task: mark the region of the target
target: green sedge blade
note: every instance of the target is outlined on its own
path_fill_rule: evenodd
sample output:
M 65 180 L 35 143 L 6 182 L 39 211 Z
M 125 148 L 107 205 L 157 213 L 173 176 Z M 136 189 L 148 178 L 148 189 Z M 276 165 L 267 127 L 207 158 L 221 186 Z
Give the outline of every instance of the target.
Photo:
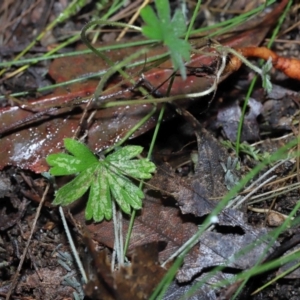
M 72 16 L 76 14 L 81 10 L 83 6 L 84 6 L 89 2 L 86 0 L 73 0 L 63 12 L 59 14 L 59 15 L 56 20 L 57 23 L 60 23 L 64 21 Z

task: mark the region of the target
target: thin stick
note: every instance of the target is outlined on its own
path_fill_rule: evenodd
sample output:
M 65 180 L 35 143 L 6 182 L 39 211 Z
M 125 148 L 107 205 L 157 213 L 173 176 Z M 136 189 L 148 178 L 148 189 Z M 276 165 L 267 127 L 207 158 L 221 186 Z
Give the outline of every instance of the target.
M 247 200 L 257 191 L 271 181 L 277 177 L 278 176 L 274 175 L 272 176 L 263 182 L 255 188 L 248 194 L 233 205 L 231 206 L 235 209 L 236 209 L 243 203 Z
M 77 264 L 79 270 L 83 278 L 84 283 L 85 285 L 88 281 L 86 274 L 80 259 L 70 232 L 69 228 L 67 224 L 63 210 L 61 206 L 59 206 L 59 210 L 61 217 L 64 229 L 72 251 L 74 257 Z
M 118 236 L 117 223 L 116 208 L 116 204 L 114 199 L 112 202 L 113 219 L 114 229 L 114 245 L 112 257 L 111 266 L 111 272 L 113 272 L 114 271 L 116 258 L 118 258 L 119 242 Z
M 144 1 L 140 6 L 135 13 L 131 18 L 127 24 L 132 25 L 136 20 L 139 16 L 140 15 L 140 11 L 146 6 L 149 4 L 150 0 L 144 0 Z M 125 27 L 117 38 L 116 41 L 120 41 L 126 33 L 128 31 L 129 27 Z

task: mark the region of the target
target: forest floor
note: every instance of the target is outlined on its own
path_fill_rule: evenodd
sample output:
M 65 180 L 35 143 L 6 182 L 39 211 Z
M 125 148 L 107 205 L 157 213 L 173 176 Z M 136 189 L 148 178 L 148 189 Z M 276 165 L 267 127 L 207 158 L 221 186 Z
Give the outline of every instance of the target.
M 143 1 L 109 1 L 33 0 L 3 0 L 0 5 L 0 283 L 0 299 L 235 299 L 300 299 L 298 206 L 300 182 L 299 165 L 299 81 L 271 67 L 268 74 L 272 87 L 267 93 L 263 88 L 260 76 L 253 85 L 255 67 L 262 68 L 256 58 L 236 70 L 232 67 L 235 55 L 227 49 L 266 46 L 274 38 L 271 48 L 280 57 L 299 58 L 300 22 L 297 1 L 225 1 L 203 0 L 193 26 L 198 30 L 191 35 L 189 42 L 192 46 L 191 61 L 185 64 L 186 80 L 182 79 L 179 71 L 175 74 L 169 57 L 161 59 L 153 56 L 166 54 L 168 50 L 178 53 L 181 44 L 163 40 L 165 46 L 156 45 L 143 52 L 150 43 L 131 27 L 121 38 L 122 28 L 115 25 L 91 28 L 87 36 L 90 41 L 94 40 L 113 64 L 88 50 L 80 36 L 82 28 L 91 20 L 103 19 L 129 24 Z M 122 266 L 111 267 L 114 255 L 116 227 L 112 219 L 94 222 L 85 218 L 86 193 L 79 201 L 63 207 L 70 230 L 87 276 L 86 283 L 74 259 L 57 206 L 52 204 L 56 190 L 70 181 L 71 177 L 57 177 L 55 185 L 49 174 L 47 155 L 64 151 L 63 139 L 76 137 L 102 158 L 105 149 L 120 149 L 120 140 L 126 145 L 139 145 L 143 147 L 142 157 L 146 157 L 151 148 L 151 160 L 157 167 L 152 179 L 145 181 L 143 207 L 137 210 L 126 256 L 129 262 Z M 196 1 L 170 1 L 171 15 L 178 9 L 189 24 L 196 8 Z M 118 200 L 122 226 L 117 229 L 125 240 L 131 219 Z M 173 272 L 171 267 L 178 256 L 171 257 L 182 245 L 184 255 Z M 100 79 L 108 75 L 98 99 L 92 101 Z M 132 24 L 141 27 L 144 23 L 138 12 Z M 133 83 L 118 74 L 120 70 L 128 71 Z M 296 61 L 289 60 L 284 68 L 294 67 L 297 73 Z M 167 23 L 162 22 L 167 34 L 175 34 Z M 108 69 L 123 61 L 123 65 L 110 74 Z M 207 91 L 215 84 L 216 88 L 204 96 L 195 94 Z M 202 230 L 193 245 L 185 245 Z M 129 59 L 131 55 L 140 51 L 142 55 Z M 253 294 L 258 288 L 268 283 L 265 288 Z M 157 5 L 158 15 L 162 19 L 162 13 Z M 225 23 L 239 17 L 236 23 Z M 65 11 L 71 5 L 73 10 Z M 223 32 L 228 24 L 232 26 Z

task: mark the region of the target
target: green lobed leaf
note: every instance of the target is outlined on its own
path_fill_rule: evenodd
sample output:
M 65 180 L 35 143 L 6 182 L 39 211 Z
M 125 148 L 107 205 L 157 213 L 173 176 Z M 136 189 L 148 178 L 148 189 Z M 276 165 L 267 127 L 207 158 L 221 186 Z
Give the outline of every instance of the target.
M 115 200 L 116 200 L 120 207 L 125 213 L 130 214 L 131 210 L 130 205 L 123 197 L 121 190 L 122 190 L 122 186 L 119 185 L 117 181 L 116 183 L 115 177 L 113 176 L 109 173 L 108 175 L 108 179 L 110 187 L 111 192 Z
M 110 190 L 107 176 L 107 172 L 108 172 L 106 168 L 103 168 L 102 174 L 103 174 L 103 182 L 99 176 L 100 188 L 100 192 L 101 202 L 103 198 L 103 207 L 104 215 L 107 220 L 110 220 L 112 217 L 112 205 L 111 194 Z
M 142 198 L 134 197 L 132 197 L 132 193 L 131 195 L 126 189 L 121 189 L 122 198 L 128 203 L 129 203 L 131 207 L 132 207 L 136 210 L 137 210 L 141 209 L 142 205 Z
M 99 161 L 89 149 L 84 144 L 72 139 L 65 139 L 65 147 L 73 156 L 65 153 L 53 154 L 48 156 L 47 161 L 52 167 L 50 171 L 52 175 L 67 175 L 79 173 L 74 179 L 57 191 L 53 204 L 56 205 L 67 205 L 73 202 L 82 196 L 90 189 L 88 200 L 85 212 L 85 216 L 87 220 L 92 220 L 99 222 L 105 219 L 109 220 L 112 216 L 112 201 L 111 196 L 112 194 L 123 212 L 130 214 L 131 208 L 138 209 L 142 207 L 143 192 L 125 176 L 143 179 L 150 178 L 151 173 L 155 171 L 155 165 L 147 159 L 136 159 L 130 160 L 142 152 L 143 148 L 139 146 L 128 146 L 121 148 L 109 155 L 103 160 Z
M 143 192 L 127 178 L 123 176 L 117 175 L 114 174 L 109 172 L 108 175 L 108 179 L 112 194 L 123 211 L 128 214 L 130 213 L 130 208 L 131 204 L 135 209 L 140 209 L 142 206 L 142 199 L 144 196 Z M 124 195 L 126 196 L 124 199 Z
M 144 196 L 144 194 L 142 190 L 136 185 L 127 177 L 120 174 L 112 173 L 114 172 L 109 172 L 108 174 L 113 177 L 115 182 L 124 189 L 125 189 L 134 195 L 131 196 L 134 197 L 143 198 Z
M 74 139 L 70 138 L 65 138 L 64 141 L 64 145 L 67 150 L 77 158 L 82 160 L 86 165 L 87 167 L 92 164 L 98 162 L 98 160 L 97 158 L 86 145 Z
M 175 12 L 171 22 L 171 24 L 173 28 L 174 35 L 179 38 L 180 37 L 184 36 L 185 32 L 186 34 L 187 27 L 186 25 L 184 16 L 181 10 L 177 9 Z
M 148 5 L 142 9 L 140 13 L 141 16 L 145 23 L 152 27 L 155 27 L 159 21 L 159 20 L 156 14 L 151 6 Z
M 171 14 L 170 9 L 169 1 L 165 0 L 166 1 L 156 0 L 155 0 L 155 4 L 160 22 L 167 26 L 169 25 L 171 21 L 170 14 Z
M 78 173 L 86 169 L 86 163 L 82 161 L 82 160 L 68 154 L 62 153 L 58 153 L 56 154 L 51 154 L 46 157 L 46 162 L 51 166 L 53 166 L 49 171 L 52 176 L 72 175 L 73 174 Z
M 97 172 L 97 178 L 92 182 L 88 200 L 85 212 L 85 217 L 88 221 L 92 219 L 96 222 L 100 222 L 105 218 L 106 220 L 110 220 L 112 216 L 112 207 L 110 191 L 107 179 L 107 169 L 102 165 L 98 165 L 100 166 L 94 171 Z
M 147 6 L 141 10 L 140 14 L 142 18 L 147 25 L 146 25 L 142 27 L 142 31 L 143 35 L 144 35 L 150 39 L 158 40 L 162 41 L 163 40 L 163 36 L 161 30 L 157 30 L 153 30 L 153 28 L 157 28 L 157 29 L 161 26 L 160 25 L 159 21 L 154 11 L 151 6 Z
M 183 14 L 180 10 L 176 10 L 172 19 L 170 19 L 170 12 L 169 1 L 164 1 L 158 0 L 154 2 L 157 10 L 158 18 L 157 18 L 153 9 L 148 6 L 144 9 L 145 11 L 141 15 L 147 25 L 142 27 L 142 33 L 149 38 L 156 39 L 163 42 L 167 46 L 169 50 L 172 63 L 175 70 L 179 70 L 179 71 L 184 81 L 186 78 L 186 71 L 184 61 L 190 61 L 190 55 L 191 47 L 188 41 L 179 38 L 185 34 L 187 28 Z
M 174 69 L 178 70 L 179 68 L 179 71 L 184 81 L 186 78 L 186 72 L 184 63 L 182 57 L 179 52 L 171 50 L 171 58 L 174 68 Z
M 163 36 L 161 35 L 161 31 L 155 31 L 154 32 L 153 27 L 149 26 L 143 26 L 142 30 L 142 34 L 145 36 L 150 39 L 162 41 L 163 40 Z
M 123 187 L 121 191 L 122 191 L 123 195 L 128 195 L 126 199 L 127 199 L 128 203 L 135 209 L 140 209 L 142 206 L 142 199 L 144 198 L 144 194 L 142 190 L 139 187 L 132 183 L 132 181 L 127 178 L 128 177 L 118 175 L 115 178 L 119 185 Z M 114 176 L 112 172 L 112 176 Z
M 91 167 L 82 172 L 76 177 L 71 181 L 62 187 L 56 192 L 54 201 L 53 202 L 54 205 L 63 205 L 61 206 L 67 205 L 73 202 L 81 197 L 87 191 L 90 186 L 92 181 L 95 180 L 94 176 L 94 172 L 97 167 L 97 165 L 95 165 Z
M 151 178 L 152 174 L 151 173 L 155 172 L 156 168 L 155 164 L 151 162 L 147 159 L 134 159 L 136 160 L 122 161 L 110 163 L 117 169 L 113 170 L 116 172 L 121 172 L 124 176 L 129 176 L 136 179 L 147 179 Z
M 126 199 L 127 199 L 128 203 L 136 210 L 141 209 L 142 205 L 142 199 L 144 198 L 144 194 L 142 190 L 134 184 L 130 182 L 131 183 L 130 185 L 126 185 L 126 188 L 125 186 L 123 190 L 122 188 L 123 195 L 128 195 Z
M 185 61 L 190 61 L 190 56 L 191 46 L 188 41 L 182 40 L 181 39 L 176 41 L 177 45 L 178 48 L 179 46 L 180 51 L 177 52 L 183 57 Z M 175 45 L 174 46 L 175 48 Z
M 141 153 L 143 149 L 143 147 L 139 146 L 125 146 L 112 153 L 107 156 L 105 160 L 111 162 L 117 161 L 121 161 L 130 160 L 130 159 L 135 157 Z

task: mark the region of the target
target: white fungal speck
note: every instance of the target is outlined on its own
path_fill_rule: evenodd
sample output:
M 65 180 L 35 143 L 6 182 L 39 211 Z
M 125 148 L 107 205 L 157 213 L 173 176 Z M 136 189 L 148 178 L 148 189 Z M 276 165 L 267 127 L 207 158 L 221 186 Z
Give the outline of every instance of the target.
M 215 224 L 219 223 L 219 220 L 217 216 L 211 216 L 210 218 L 210 222 L 211 224 Z

